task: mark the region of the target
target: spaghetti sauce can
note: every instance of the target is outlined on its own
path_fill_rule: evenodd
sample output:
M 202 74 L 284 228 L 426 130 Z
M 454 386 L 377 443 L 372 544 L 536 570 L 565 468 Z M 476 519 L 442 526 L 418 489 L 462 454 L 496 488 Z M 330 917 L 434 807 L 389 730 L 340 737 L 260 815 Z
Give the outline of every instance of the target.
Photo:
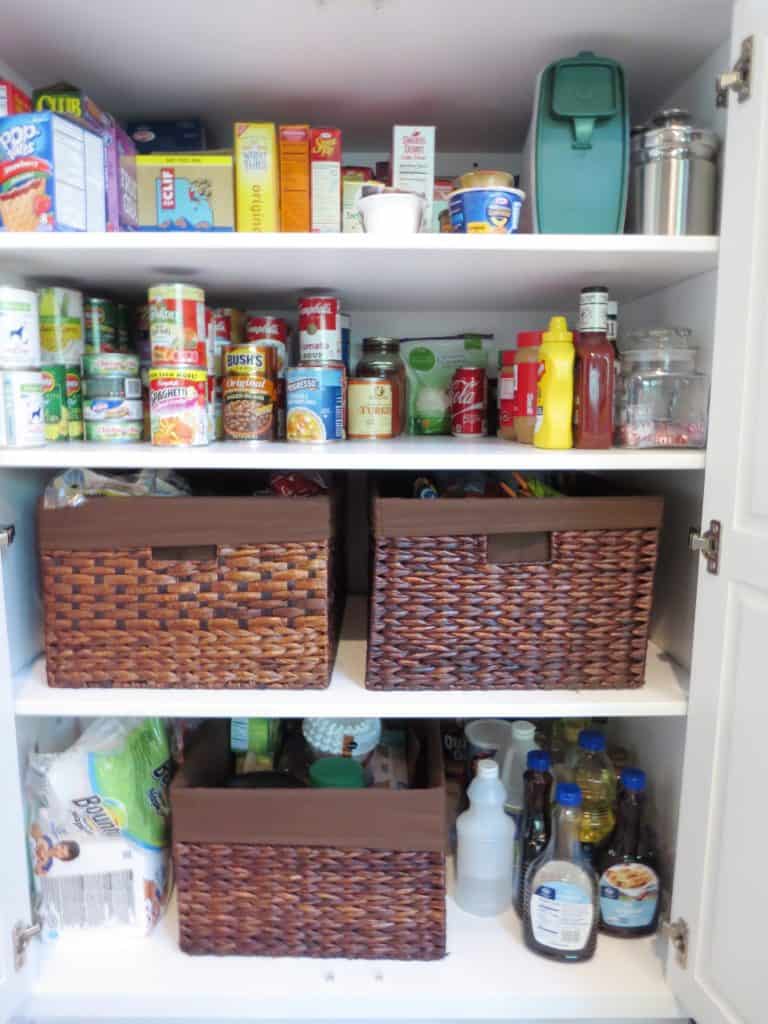
M 300 299 L 298 304 L 299 324 L 299 348 L 301 361 L 323 363 L 342 361 L 341 304 L 339 297 L 328 294 L 307 296 Z
M 268 344 L 240 344 L 225 347 L 223 358 L 222 413 L 225 440 L 252 442 L 270 441 L 275 439 L 277 415 L 277 353 L 275 348 Z
M 152 444 L 162 446 L 201 446 L 208 443 L 208 376 L 205 369 L 172 368 L 151 368 L 148 373 L 149 383 L 149 402 L 151 437 Z
M 152 362 L 154 366 L 177 367 L 206 370 L 208 361 L 205 296 L 202 289 L 184 284 L 160 284 L 149 288 L 149 324 Z

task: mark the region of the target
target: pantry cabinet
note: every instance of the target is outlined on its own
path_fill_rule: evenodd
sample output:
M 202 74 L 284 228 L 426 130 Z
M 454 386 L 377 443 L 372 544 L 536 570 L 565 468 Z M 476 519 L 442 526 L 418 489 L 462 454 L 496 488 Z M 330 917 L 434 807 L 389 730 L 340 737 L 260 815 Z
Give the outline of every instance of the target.
M 416 237 L 396 242 L 363 236 L 0 235 L 0 278 L 36 282 L 62 279 L 135 297 L 158 276 L 193 277 L 215 292 L 276 308 L 291 307 L 298 289 L 324 282 L 346 299 L 356 335 L 475 328 L 505 336 L 538 325 L 549 312 L 572 309 L 582 285 L 603 282 L 619 298 L 626 327 L 657 321 L 693 326 L 713 382 L 707 451 L 545 452 L 493 439 L 462 446 L 441 437 L 305 447 L 283 444 L 166 450 L 132 444 L 115 449 L 79 444 L 0 452 L 0 1021 L 94 1020 L 623 1021 L 650 1024 L 691 1017 L 699 1024 L 762 1024 L 768 1017 L 765 901 L 758 876 L 768 839 L 762 796 L 768 699 L 763 682 L 768 621 L 768 195 L 768 6 L 764 0 L 737 0 L 729 40 L 699 72 L 671 78 L 671 100 L 684 98 L 698 116 L 728 132 L 723 161 L 720 239 L 606 236 Z M 32 935 L 14 948 L 14 927 L 32 927 L 20 773 L 28 751 L 62 748 L 77 717 L 149 714 L 196 717 L 366 715 L 434 717 L 598 715 L 642 753 L 655 794 L 666 862 L 674 878 L 667 934 L 645 940 L 600 939 L 595 959 L 583 965 L 553 965 L 526 952 L 514 912 L 492 920 L 467 916 L 448 899 L 447 959 L 430 963 L 189 958 L 178 951 L 174 909 L 146 940 L 45 947 Z M 34 505 L 55 468 L 73 465 L 96 468 L 170 467 L 332 469 L 357 474 L 392 469 L 587 469 L 665 496 L 666 506 L 646 686 L 632 691 L 381 693 L 364 689 L 364 529 L 350 529 L 357 565 L 351 581 L 361 595 L 351 600 L 330 689 L 306 692 L 50 690 L 45 686 Z M 703 20 L 723 14 L 724 31 L 703 58 L 728 34 L 729 0 L 668 2 L 665 20 L 649 30 L 647 6 L 621 0 L 610 6 L 590 2 L 595 50 L 638 30 L 643 58 L 669 77 L 670 39 L 682 41 L 699 8 Z M 439 25 L 435 47 L 460 36 L 466 7 L 428 2 L 422 11 L 386 0 L 302 2 L 307 31 L 324 12 L 380 36 L 395 74 L 398 38 Z M 540 64 L 574 45 L 557 30 L 573 4 L 553 0 L 500 16 L 494 31 L 508 33 L 510 61 L 529 17 L 541 46 L 546 19 L 551 43 Z M 725 71 L 751 37 L 750 98 L 730 97 L 726 114 L 715 112 L 714 71 Z M 73 52 L 40 45 L 39 60 L 57 63 L 52 76 L 87 79 L 89 48 L 103 41 L 103 26 Z M 35 52 L 25 12 L 5 16 L 6 62 Z M 134 57 L 118 61 L 125 89 L 143 73 Z M 496 132 L 488 160 L 515 162 L 523 140 L 502 155 Z M 688 551 L 688 526 L 699 529 L 708 559 Z M 254 112 L 241 98 L 233 116 Z M 278 116 L 264 99 L 259 116 Z M 200 68 L 216 82 L 216 65 Z M 75 0 L 64 7 L 82 17 Z M 253 4 L 263 16 L 272 4 Z

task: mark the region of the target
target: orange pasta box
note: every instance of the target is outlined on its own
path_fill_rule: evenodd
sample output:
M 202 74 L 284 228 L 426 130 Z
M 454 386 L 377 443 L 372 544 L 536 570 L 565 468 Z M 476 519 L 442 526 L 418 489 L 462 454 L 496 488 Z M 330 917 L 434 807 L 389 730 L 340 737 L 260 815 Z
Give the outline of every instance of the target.
M 306 125 L 280 125 L 278 131 L 280 171 L 280 229 L 284 232 L 309 232 L 311 224 L 310 172 L 310 127 Z
M 340 129 L 330 128 L 312 128 L 310 137 L 311 175 L 311 232 L 339 232 L 341 228 L 341 172 L 342 134 Z
M 280 230 L 277 149 L 275 123 L 236 123 L 234 129 L 235 186 L 236 194 L 236 231 L 241 232 L 271 232 Z

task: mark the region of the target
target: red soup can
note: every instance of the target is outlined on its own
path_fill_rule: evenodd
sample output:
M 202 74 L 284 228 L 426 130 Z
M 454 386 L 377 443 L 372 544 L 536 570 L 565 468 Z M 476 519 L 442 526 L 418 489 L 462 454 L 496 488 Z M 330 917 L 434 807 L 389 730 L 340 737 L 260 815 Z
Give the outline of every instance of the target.
M 453 374 L 450 393 L 451 421 L 451 431 L 453 436 L 467 439 L 483 437 L 487 434 L 487 387 L 486 372 L 483 368 L 471 367 L 460 367 Z
M 328 294 L 307 296 L 300 299 L 298 304 L 299 324 L 299 338 L 300 360 L 307 362 L 327 363 L 340 361 L 342 357 L 341 330 L 341 303 L 338 297 Z
M 261 315 L 249 311 L 246 315 L 245 327 L 246 331 L 246 341 L 251 342 L 278 341 L 286 345 L 288 337 L 288 326 L 285 320 L 278 317 Z

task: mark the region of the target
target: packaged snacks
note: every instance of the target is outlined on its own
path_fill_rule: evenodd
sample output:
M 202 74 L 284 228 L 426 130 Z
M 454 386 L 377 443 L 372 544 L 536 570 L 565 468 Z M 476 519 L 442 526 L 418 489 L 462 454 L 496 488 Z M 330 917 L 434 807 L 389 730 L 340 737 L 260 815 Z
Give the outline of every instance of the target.
M 31 447 L 45 444 L 42 384 L 42 378 L 40 370 L 8 370 L 0 372 L 0 447 Z
M 300 360 L 307 362 L 331 362 L 340 361 L 342 357 L 341 332 L 341 300 L 333 295 L 312 295 L 303 297 L 299 300 L 298 307 L 299 320 L 298 325 Z
M 284 232 L 309 232 L 311 224 L 310 167 L 310 129 L 308 125 L 280 125 L 278 130 L 280 169 L 280 230 Z
M 474 366 L 483 368 L 487 367 L 488 353 L 492 335 L 461 334 L 453 336 L 434 338 L 406 339 L 401 342 L 401 354 L 406 367 L 407 383 L 407 410 L 406 425 L 407 433 L 418 435 L 444 435 L 451 433 L 450 400 L 450 383 L 455 370 L 462 366 Z
M 236 123 L 234 127 L 234 143 L 237 232 L 261 232 L 278 231 L 280 227 L 277 152 L 275 125 L 271 123 Z
M 344 367 L 312 366 L 286 369 L 286 394 L 287 410 L 286 435 L 288 441 L 319 442 L 343 440 L 344 435 Z
M 81 364 L 79 363 L 66 366 L 66 397 L 68 424 L 69 441 L 78 441 L 83 439 L 83 412 L 82 393 Z
M 370 168 L 349 166 L 342 169 L 342 231 L 346 233 L 362 233 L 363 229 L 357 204 L 358 200 L 361 196 L 363 184 L 374 177 Z
M 137 156 L 139 230 L 190 231 L 234 231 L 233 166 L 232 155 L 222 150 L 202 153 L 155 153 Z
M 206 369 L 208 361 L 206 334 L 206 320 L 205 297 L 202 289 L 182 284 L 160 284 L 149 288 L 149 319 L 152 363 L 156 366 L 173 366 Z
M 275 440 L 276 431 L 277 409 L 277 349 L 270 343 L 252 344 L 228 346 L 224 351 L 223 366 L 223 426 L 225 439 L 250 442 Z
M 136 147 L 138 153 L 143 154 L 158 152 L 193 152 L 206 150 L 205 132 L 201 121 L 197 118 L 183 120 L 153 120 L 129 122 L 126 127 L 127 133 Z
M 424 197 L 426 202 L 422 224 L 422 231 L 430 231 L 432 227 L 432 206 L 434 194 L 435 127 L 417 127 L 395 125 L 393 129 L 392 164 L 392 184 L 394 188 L 412 192 Z
M 31 111 L 32 107 L 31 98 L 17 86 L 7 79 L 0 79 L 0 117 L 3 117 Z
M 37 301 L 37 297 L 34 292 L 0 285 L 0 368 L 33 368 L 39 366 L 41 361 L 40 334 Z
M 333 128 L 312 128 L 310 152 L 311 164 L 311 232 L 338 232 L 341 228 L 341 175 L 342 135 L 341 130 Z
M 208 376 L 205 369 L 173 368 L 151 368 L 149 372 L 149 399 L 152 444 L 163 446 L 200 446 L 208 443 Z
M 104 352 L 93 354 L 85 354 L 82 361 L 84 376 L 88 378 L 107 377 L 125 377 L 134 378 L 139 376 L 139 357 L 135 354 L 111 352 Z
M 115 304 L 109 300 L 102 298 L 88 297 L 85 301 L 84 315 L 85 331 L 85 353 L 92 354 L 103 352 L 117 352 L 117 312 Z
M 51 113 L 24 113 L 0 119 L 0 231 L 105 231 L 105 181 L 104 148 L 101 136 L 67 119 Z
M 126 928 L 135 933 L 146 934 L 158 919 L 169 896 L 169 813 L 168 790 L 171 771 L 170 752 L 165 729 L 158 718 L 137 719 L 100 719 L 93 721 L 74 744 L 62 754 L 31 754 L 26 778 L 29 844 L 38 908 L 43 924 L 43 937 L 51 940 L 72 929 L 108 926 Z
M 50 443 L 69 441 L 66 367 L 62 364 L 55 364 L 44 367 L 41 372 L 43 396 L 44 428 L 46 441 Z
M 73 364 L 79 362 L 85 351 L 85 339 L 83 293 L 73 289 L 57 287 L 47 287 L 38 290 L 38 306 L 40 330 L 41 362 L 46 363 L 64 363 Z

